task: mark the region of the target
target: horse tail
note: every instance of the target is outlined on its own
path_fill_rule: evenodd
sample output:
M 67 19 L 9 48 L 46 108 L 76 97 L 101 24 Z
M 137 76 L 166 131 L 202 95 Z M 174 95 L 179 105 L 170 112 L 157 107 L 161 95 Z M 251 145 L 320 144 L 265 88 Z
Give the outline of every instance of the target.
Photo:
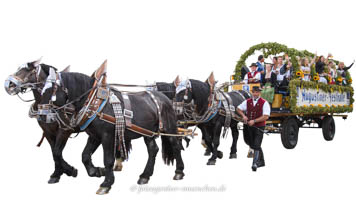
M 172 164 L 173 166 L 174 162 L 174 155 L 173 148 L 171 143 L 170 138 L 169 136 L 161 136 L 162 146 L 162 156 L 164 164 L 168 165 Z
M 125 147 L 127 154 L 127 158 L 124 154 L 124 157 L 121 156 L 121 152 L 117 147 L 116 149 L 116 154 L 115 152 L 116 157 L 115 155 L 116 159 L 122 158 L 120 159 L 124 160 L 128 160 L 129 156 L 130 151 L 131 153 L 132 147 L 131 140 L 125 140 Z
M 169 101 L 162 101 L 162 113 L 161 111 L 162 117 L 163 128 L 165 132 L 166 133 L 173 134 L 177 134 L 177 130 L 176 117 L 174 111 L 172 107 L 169 103 Z M 179 143 L 178 138 L 176 137 L 165 136 L 161 136 L 162 144 L 162 156 L 163 160 L 166 165 L 174 164 L 174 151 L 173 146 Z

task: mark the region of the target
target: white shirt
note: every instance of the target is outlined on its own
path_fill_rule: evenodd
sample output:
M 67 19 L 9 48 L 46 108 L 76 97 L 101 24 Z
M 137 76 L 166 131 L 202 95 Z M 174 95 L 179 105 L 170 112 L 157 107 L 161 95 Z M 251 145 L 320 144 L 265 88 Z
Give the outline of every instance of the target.
M 263 105 L 263 115 L 267 115 L 270 116 L 270 111 L 271 111 L 269 103 L 266 100 L 265 103 Z M 242 110 L 244 112 L 248 111 L 247 110 L 247 100 L 243 101 L 238 107 L 238 109 Z M 258 101 L 260 97 L 255 100 L 253 100 L 253 105 L 255 106 Z
M 260 81 L 261 79 L 261 73 L 257 73 L 254 77 L 254 73 L 258 72 L 256 71 L 252 72 L 251 73 L 252 77 L 255 79 Z M 248 73 L 247 73 L 244 78 L 243 82 L 246 84 L 248 83 Z
M 273 71 L 277 74 L 277 80 L 278 82 L 282 82 L 284 78 L 285 74 L 281 75 L 280 71 L 281 67 L 279 65 L 276 69 L 276 70 Z

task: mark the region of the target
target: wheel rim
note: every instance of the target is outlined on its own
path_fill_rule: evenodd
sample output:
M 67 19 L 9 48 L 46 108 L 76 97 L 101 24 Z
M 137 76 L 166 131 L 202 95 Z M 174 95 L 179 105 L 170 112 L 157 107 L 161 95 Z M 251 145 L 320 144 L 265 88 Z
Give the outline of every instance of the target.
M 332 136 L 334 135 L 335 128 L 333 123 L 330 123 L 329 128 L 329 135 Z
M 288 136 L 290 144 L 294 146 L 296 143 L 296 130 L 294 126 L 291 126 L 289 132 L 289 138 Z

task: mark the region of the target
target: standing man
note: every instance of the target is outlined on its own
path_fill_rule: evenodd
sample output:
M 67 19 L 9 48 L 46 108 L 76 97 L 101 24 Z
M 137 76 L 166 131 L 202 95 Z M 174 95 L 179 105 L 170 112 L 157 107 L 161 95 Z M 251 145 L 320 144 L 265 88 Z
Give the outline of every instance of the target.
M 264 157 L 263 152 L 261 146 L 263 138 L 263 131 L 266 125 L 266 121 L 270 115 L 270 106 L 268 102 L 264 99 L 260 97 L 261 93 L 260 87 L 254 86 L 252 90 L 252 98 L 246 100 L 239 105 L 237 109 L 237 113 L 243 118 L 244 123 L 248 125 L 248 129 L 250 141 L 250 148 L 254 149 L 254 154 L 252 168 L 253 171 L 256 171 L 258 167 L 262 167 L 265 166 Z M 246 111 L 246 116 L 245 114 Z
M 266 71 L 264 63 L 264 59 L 263 55 L 259 55 L 258 58 L 258 60 L 256 64 L 257 64 L 257 70 L 260 74 L 261 72 L 261 80 L 260 80 L 262 84 L 262 80 L 264 79 Z
M 258 68 L 257 67 L 257 71 L 263 74 L 265 73 L 264 59 L 263 55 L 259 55 L 258 58 L 258 62 L 256 63 Z

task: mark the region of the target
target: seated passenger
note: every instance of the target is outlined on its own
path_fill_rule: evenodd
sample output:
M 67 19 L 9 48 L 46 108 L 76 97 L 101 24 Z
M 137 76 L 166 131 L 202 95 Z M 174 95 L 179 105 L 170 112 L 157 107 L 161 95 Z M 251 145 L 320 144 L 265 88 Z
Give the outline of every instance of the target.
M 282 86 L 287 87 L 289 84 L 290 79 L 291 81 L 292 75 L 294 72 L 294 70 L 292 64 L 290 60 L 288 60 L 286 65 L 285 63 L 281 69 L 280 68 L 280 73 L 283 78 L 281 82 L 279 82 L 279 86 Z
M 311 61 L 309 64 L 309 58 L 306 57 L 302 59 L 301 64 L 301 69 L 304 75 L 303 80 L 306 81 L 310 81 L 310 75 L 311 67 L 314 63 L 316 58 L 316 53 L 315 56 Z
M 327 85 L 327 81 L 325 77 L 328 75 L 324 72 L 325 66 L 328 61 L 328 60 L 331 56 L 331 54 L 328 54 L 328 56 L 325 60 L 324 56 L 320 56 L 317 62 L 316 63 L 315 67 L 316 71 L 319 75 L 320 79 L 319 77 L 319 82 L 326 83 Z
M 270 87 L 274 87 L 275 88 L 277 84 L 277 77 L 275 73 L 273 72 L 271 64 L 267 63 L 269 64 L 266 64 L 265 69 L 266 67 L 266 73 L 264 77 L 262 79 L 262 83 L 264 86 L 268 86 L 269 85 Z
M 248 72 L 245 76 L 243 82 L 246 84 L 255 83 L 259 83 L 261 80 L 261 75 L 257 70 L 257 65 L 254 63 L 252 63 L 250 67 L 251 71 L 252 72 Z
M 344 62 L 340 62 L 338 66 L 337 72 L 340 73 L 343 78 L 346 78 L 346 71 L 350 69 L 353 65 L 355 61 L 355 59 L 352 64 L 348 67 L 346 67 L 344 66 Z
M 337 76 L 336 69 L 335 71 L 334 63 L 331 61 L 329 61 L 328 66 L 329 73 L 328 74 L 329 84 L 335 84 L 335 79 Z

